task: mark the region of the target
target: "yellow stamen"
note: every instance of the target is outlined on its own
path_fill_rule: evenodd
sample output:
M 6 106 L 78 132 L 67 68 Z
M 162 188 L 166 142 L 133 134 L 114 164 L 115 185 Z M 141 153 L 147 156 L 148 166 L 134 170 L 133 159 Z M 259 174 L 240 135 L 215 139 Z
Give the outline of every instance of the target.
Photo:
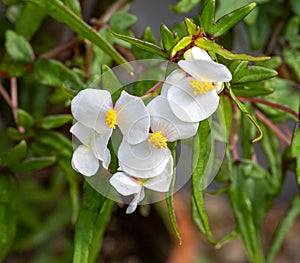
M 190 84 L 194 90 L 194 95 L 201 94 L 205 94 L 212 90 L 214 90 L 214 88 L 210 82 L 202 82 L 191 78 L 190 81 L 189 85 Z
M 148 141 L 153 143 L 153 147 L 155 147 L 159 149 L 163 149 L 167 147 L 167 143 L 168 139 L 165 137 L 163 137 L 161 130 L 160 132 L 152 133 L 150 139 L 149 137 Z
M 117 117 L 116 110 L 111 109 L 107 112 L 106 117 L 106 122 L 109 128 L 111 128 L 115 129 L 117 124 L 118 124 L 116 120 Z

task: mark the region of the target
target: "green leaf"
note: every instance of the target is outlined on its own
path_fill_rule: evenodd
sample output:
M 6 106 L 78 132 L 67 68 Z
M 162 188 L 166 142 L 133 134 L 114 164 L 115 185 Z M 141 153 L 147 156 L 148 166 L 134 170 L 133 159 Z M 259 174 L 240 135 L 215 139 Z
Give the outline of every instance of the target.
M 146 51 L 148 51 L 154 54 L 156 54 L 164 58 L 168 58 L 168 56 L 166 52 L 158 46 L 152 43 L 145 41 L 132 37 L 127 36 L 118 34 L 113 32 L 110 32 L 117 38 L 123 40 L 133 45 Z
M 274 89 L 269 88 L 262 85 L 259 85 L 256 84 L 252 85 L 233 85 L 232 88 L 236 96 L 247 97 L 254 97 L 268 95 L 274 92 Z
M 46 12 L 39 7 L 30 2 L 27 2 L 22 10 L 22 11 L 17 21 L 16 26 L 16 32 L 24 37 L 28 40 L 30 40 L 40 27 L 43 21 L 46 16 Z
M 66 83 L 62 83 L 61 87 L 61 91 L 64 96 L 68 99 L 72 100 L 76 95 L 79 92 L 76 90 L 74 90 L 69 87 L 68 82 L 64 82 Z
M 206 183 L 205 173 L 206 163 L 210 154 L 210 131 L 211 133 L 210 125 L 208 120 L 203 120 L 205 121 L 200 122 L 197 134 L 194 140 L 193 154 L 192 179 L 192 201 L 196 208 L 193 214 L 193 217 L 199 228 L 210 242 L 214 244 L 216 243 L 210 228 L 208 218 L 204 204 L 204 187 L 203 187 Z
M 112 94 L 113 101 L 115 102 L 119 96 L 122 90 L 121 91 L 122 86 L 121 84 L 111 69 L 111 68 L 106 65 L 102 65 L 101 70 L 101 88 L 102 88 L 108 91 Z
M 22 109 L 18 109 L 18 117 L 19 125 L 23 127 L 28 128 L 32 127 L 34 123 L 34 119 L 33 118 L 29 113 Z
M 247 67 L 247 65 L 243 63 L 243 66 L 238 68 L 239 69 L 234 72 L 231 82 L 233 84 L 240 84 L 245 83 L 256 82 L 264 80 L 269 79 L 276 76 L 278 74 L 277 71 L 263 67 L 259 66 L 251 66 Z
M 71 115 L 67 114 L 60 114 L 58 115 L 49 115 L 40 120 L 39 120 L 37 125 L 43 129 L 48 130 L 57 128 L 62 126 L 72 121 L 73 119 Z
M 177 33 L 169 29 L 166 25 L 162 24 L 160 27 L 160 31 L 162 39 L 163 45 L 166 51 L 168 51 L 172 49 L 175 44 L 179 41 L 179 37 L 178 37 Z
M 73 147 L 71 141 L 65 136 L 61 133 L 54 131 L 41 131 L 36 134 L 36 141 L 40 143 L 51 148 L 58 157 L 63 156 L 69 158 L 70 158 L 73 152 Z
M 99 213 L 104 213 L 107 219 L 107 208 L 101 212 L 107 199 L 101 195 L 92 188 L 86 180 L 84 186 L 83 199 L 75 229 L 73 263 L 86 263 L 90 262 L 90 246 L 96 246 L 98 244 L 92 244 L 93 238 L 97 239 L 94 234 L 99 236 L 99 232 L 103 231 L 103 229 L 97 230 L 95 227 L 95 223 L 98 226 L 97 218 L 101 217 Z M 97 241 L 99 242 L 99 237 Z M 101 245 L 98 243 L 99 247 Z M 93 252 L 95 248 L 93 247 Z
M 126 29 L 131 26 L 137 22 L 138 18 L 134 15 L 127 13 L 126 10 L 122 10 L 115 12 L 111 17 L 109 21 L 112 31 L 119 33 L 124 33 L 124 30 L 128 30 Z
M 214 42 L 213 41 L 202 38 L 197 38 L 195 41 L 196 46 L 197 46 L 204 49 L 208 51 L 211 51 L 229 60 L 242 60 L 257 61 L 261 61 L 266 60 L 271 58 L 269 57 L 263 57 L 265 56 L 258 57 L 254 57 L 249 55 L 233 53 L 227 50 L 223 47 Z
M 199 35 L 201 31 L 200 27 L 193 22 L 188 18 L 185 18 L 184 21 L 186 28 L 187 31 L 190 36 L 195 36 Z
M 176 177 L 175 170 L 176 166 L 175 161 L 174 161 L 174 165 L 172 179 L 169 190 L 166 194 L 166 201 L 169 215 L 174 231 L 179 242 L 179 244 L 182 244 L 182 241 L 181 236 L 179 231 L 175 214 L 174 202 L 173 197 L 174 191 L 173 193 L 175 181 L 175 175 Z M 176 159 L 176 142 L 174 143 L 169 144 L 169 147 L 172 153 L 173 160 L 177 160 Z
M 45 157 L 32 157 L 27 159 L 22 162 L 17 164 L 13 167 L 11 167 L 11 170 L 17 173 L 26 173 L 40 170 L 55 163 L 56 159 L 56 157 L 52 156 L 47 156 Z
M 243 103 L 239 101 L 232 89 L 227 85 L 226 85 L 229 90 L 229 93 L 231 97 L 241 111 L 242 113 L 246 114 L 246 115 L 249 119 L 255 126 L 257 129 L 259 133 L 258 137 L 254 138 L 252 141 L 253 143 L 258 141 L 262 139 L 263 135 L 262 130 L 258 123 L 257 122 L 248 111 L 246 107 Z
M 296 158 L 296 172 L 298 185 L 300 185 L 300 126 L 299 121 L 298 123 L 295 130 L 293 137 L 291 148 L 291 156 L 295 158 Z
M 179 41 L 178 42 L 173 48 L 170 56 L 171 56 L 172 59 L 176 54 L 178 52 L 184 49 L 191 44 L 192 40 L 192 36 L 187 36 L 185 37 L 184 37 Z
M 235 10 L 232 12 L 220 18 L 216 23 L 208 32 L 210 34 L 214 36 L 215 37 L 219 37 L 223 35 L 229 31 L 229 30 L 243 19 L 255 8 L 256 4 L 254 2 Z
M 206 2 L 202 1 L 201 6 L 201 13 L 199 17 L 199 20 L 200 26 L 203 30 L 205 32 L 209 32 L 210 30 L 213 26 L 215 18 L 215 0 L 207 0 L 205 1 Z
M 5 47 L 8 53 L 12 59 L 18 62 L 27 63 L 31 63 L 34 57 L 34 54 L 30 44 L 24 37 L 19 35 L 13 31 L 11 30 L 7 30 L 5 34 L 6 39 L 5 43 Z
M 78 16 L 80 17 L 81 15 L 81 9 L 80 2 L 77 0 L 61 0 L 67 7 Z
M 17 233 L 17 221 L 19 209 L 19 193 L 18 184 L 16 180 L 13 176 L 9 175 L 1 174 L 0 179 L 0 186 L 1 184 L 0 193 L 0 249 L 0 260 L 1 262 L 9 251 L 9 250 L 12 245 Z
M 300 16 L 300 2 L 297 0 L 289 0 L 291 7 L 293 11 L 293 12 L 299 16 Z
M 193 9 L 200 1 L 201 0 L 181 0 L 174 6 L 170 6 L 170 9 L 175 12 L 178 13 L 186 13 Z
M 69 85 L 76 89 L 82 89 L 86 86 L 84 84 L 78 75 L 74 72 L 68 68 L 62 63 L 56 60 L 52 60 L 38 59 L 34 65 L 34 71 L 35 77 L 38 82 L 42 84 L 59 88 L 63 85 L 63 83 L 67 81 Z
M 4 167 L 8 167 L 10 168 L 14 167 L 14 165 L 20 162 L 21 162 L 22 159 L 24 159 L 27 153 L 27 144 L 25 140 L 22 140 L 19 144 L 14 147 L 11 151 L 5 154 L 3 154 L 1 162 L 3 163 L 1 163 Z
M 63 23 L 67 25 L 81 36 L 89 40 L 93 43 L 101 48 L 105 52 L 110 56 L 119 64 L 123 64 L 126 69 L 130 72 L 132 69 L 129 64 L 125 64 L 127 62 L 123 56 L 117 52 L 113 46 L 96 32 L 71 10 L 61 2 L 58 0 L 52 0 L 46 2 L 42 0 L 31 0 L 36 4 L 42 8 L 46 8 L 48 14 L 58 21 Z

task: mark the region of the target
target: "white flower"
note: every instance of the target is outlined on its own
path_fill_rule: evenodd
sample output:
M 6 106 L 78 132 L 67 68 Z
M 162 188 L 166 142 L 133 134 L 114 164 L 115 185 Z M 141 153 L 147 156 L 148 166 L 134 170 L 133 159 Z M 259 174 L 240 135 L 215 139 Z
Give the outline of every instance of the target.
M 169 190 L 172 178 L 173 162 L 172 158 L 170 158 L 165 168 L 162 173 L 154 177 L 146 179 L 141 179 L 133 177 L 124 172 L 117 172 L 110 178 L 110 182 L 113 187 L 121 194 L 125 196 L 131 195 L 133 194 L 134 196 L 131 202 L 126 211 L 126 213 L 130 213 L 134 212 L 138 204 L 144 199 L 145 195 L 145 188 L 156 191 L 161 192 L 166 192 Z
M 183 121 L 194 122 L 200 121 L 205 119 L 212 115 L 217 109 L 219 102 L 219 97 L 216 89 L 219 89 L 222 85 L 222 83 L 230 81 L 232 77 L 230 71 L 223 65 L 212 61 L 206 52 L 196 47 L 194 47 L 185 53 L 186 60 L 181 60 L 177 63 L 181 69 L 176 70 L 169 75 L 165 81 L 162 90 L 162 95 L 167 97 L 171 108 L 175 115 Z
M 131 144 L 137 144 L 145 140 L 148 136 L 150 124 L 150 116 L 142 100 L 123 91 L 114 106 L 109 92 L 105 90 L 91 89 L 86 89 L 79 92 L 72 101 L 71 110 L 74 117 L 78 122 L 71 128 L 71 132 L 84 144 L 79 146 L 74 153 L 72 160 L 72 164 L 75 170 L 85 175 L 90 176 L 93 171 L 97 172 L 95 158 L 102 161 L 102 164 L 105 169 L 108 169 L 111 157 L 107 145 L 114 129 L 118 126 L 122 133 L 124 140 Z M 87 162 L 93 163 L 93 169 L 87 170 Z
M 152 133 L 149 135 L 148 139 L 138 144 L 134 145 L 129 144 L 126 140 L 123 140 L 118 151 L 118 156 L 120 169 L 130 175 L 139 178 L 150 178 L 158 175 L 162 173 L 171 157 L 171 152 L 167 146 L 167 142 L 173 142 L 177 140 L 192 137 L 196 133 L 198 126 L 198 122 L 193 123 L 191 122 L 184 122 L 176 117 L 170 108 L 166 97 L 158 96 L 147 105 L 151 119 L 151 129 Z

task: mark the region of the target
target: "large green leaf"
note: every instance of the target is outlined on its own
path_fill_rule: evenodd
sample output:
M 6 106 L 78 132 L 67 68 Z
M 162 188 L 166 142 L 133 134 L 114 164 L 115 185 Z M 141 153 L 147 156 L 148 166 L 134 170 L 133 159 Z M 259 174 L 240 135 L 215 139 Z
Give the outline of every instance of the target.
M 166 25 L 162 24 L 160 28 L 160 31 L 164 48 L 166 49 L 164 50 L 170 51 L 173 47 L 179 40 L 177 33 L 169 29 Z
M 60 114 L 58 115 L 49 115 L 45 117 L 38 121 L 37 125 L 42 128 L 48 130 L 57 128 L 62 126 L 72 121 L 73 119 L 71 115 L 67 114 Z
M 91 187 L 87 181 L 85 181 L 84 186 L 83 199 L 75 229 L 74 246 L 73 263 L 86 263 L 93 262 L 91 259 L 96 260 L 95 253 L 101 245 L 101 241 L 103 234 L 104 229 L 108 220 L 109 215 L 112 208 L 112 202 L 107 200 L 104 196 L 101 195 Z M 101 219 L 104 220 L 100 228 L 100 229 L 95 227 L 99 227 L 99 222 L 101 222 Z M 91 257 L 90 252 L 92 247 L 92 258 Z M 96 244 L 92 244 L 93 241 L 97 242 Z
M 59 0 L 29 0 L 36 4 L 40 7 L 46 10 L 54 19 L 67 25 L 76 32 L 82 37 L 88 39 L 93 43 L 98 46 L 110 56 L 118 63 L 124 65 L 128 71 L 133 71 L 129 64 L 123 64 L 127 62 L 123 56 L 116 51 L 114 47 L 87 24 L 77 15 L 70 9 Z
M 204 204 L 204 192 L 203 185 L 205 185 L 205 174 L 204 176 L 207 161 L 209 156 L 211 152 L 210 147 L 210 131 L 211 133 L 210 125 L 208 120 L 203 120 L 205 121 L 200 122 L 197 134 L 194 140 L 193 156 L 192 187 L 192 204 L 194 204 L 194 208 L 193 217 L 195 221 L 199 228 L 210 242 L 214 244 L 216 243 L 216 241 L 212 234 L 209 224 L 208 217 Z
M 243 19 L 255 8 L 256 4 L 256 3 L 253 2 L 245 6 L 235 10 L 232 12 L 222 17 L 216 22 L 214 26 L 210 27 L 208 33 L 214 36 L 215 37 L 219 37 L 223 35 L 229 31 L 229 29 L 230 29 Z
M 203 30 L 205 32 L 209 32 L 214 23 L 215 17 L 215 0 L 204 0 L 206 1 L 202 1 L 201 8 L 201 13 L 199 17 L 199 20 L 200 26 Z
M 85 85 L 78 75 L 59 61 L 55 60 L 50 60 L 40 59 L 35 62 L 34 67 L 34 72 L 36 80 L 40 83 L 49 86 L 53 86 L 60 89 L 64 82 L 66 82 L 70 85 L 75 89 L 83 89 Z

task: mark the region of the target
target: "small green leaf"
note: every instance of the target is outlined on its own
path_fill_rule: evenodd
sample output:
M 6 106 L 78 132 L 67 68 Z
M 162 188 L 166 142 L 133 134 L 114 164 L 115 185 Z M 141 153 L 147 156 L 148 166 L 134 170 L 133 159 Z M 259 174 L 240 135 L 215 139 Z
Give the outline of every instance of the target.
M 54 129 L 62 126 L 72 121 L 73 119 L 71 115 L 67 114 L 60 114 L 58 115 L 49 115 L 38 121 L 38 126 L 46 130 Z
M 28 128 L 32 127 L 34 123 L 34 119 L 33 118 L 29 113 L 22 109 L 18 109 L 18 117 L 19 125 L 23 127 Z
M 164 58 L 168 58 L 168 56 L 166 52 L 158 46 L 152 43 L 144 41 L 141 40 L 136 38 L 118 34 L 113 32 L 110 32 L 117 38 L 123 40 L 137 47 L 150 52 L 154 54 L 156 54 Z
M 64 82 L 63 84 L 62 82 L 61 89 L 62 94 L 64 94 L 66 98 L 71 100 L 75 97 L 78 92 L 77 90 L 74 90 L 69 87 L 68 82 Z
M 187 31 L 190 36 L 195 36 L 199 35 L 199 34 L 201 31 L 200 27 L 193 22 L 188 18 L 185 18 L 184 21 L 186 28 Z
M 42 169 L 55 163 L 56 159 L 56 157 L 54 156 L 47 156 L 45 157 L 32 157 L 27 159 L 11 168 L 11 170 L 17 173 L 25 173 L 37 171 Z
M 216 23 L 208 32 L 210 34 L 214 36 L 215 37 L 219 37 L 223 35 L 228 32 L 231 28 L 243 19 L 255 8 L 256 4 L 255 2 L 254 2 L 235 10 L 232 12 L 220 18 Z
M 213 26 L 215 18 L 215 0 L 208 0 L 204 1 L 206 2 L 202 1 L 201 6 L 201 13 L 199 17 L 199 20 L 200 26 L 203 30 L 205 32 L 209 32 Z
M 172 6 L 170 8 L 171 10 L 177 13 L 186 13 L 193 9 L 200 1 L 201 0 L 181 0 L 176 4 L 178 5 Z
M 34 57 L 34 54 L 30 44 L 29 43 L 24 37 L 19 35 L 13 31 L 11 30 L 7 30 L 5 34 L 6 39 L 5 44 L 6 49 L 8 53 L 12 59 L 18 62 L 27 63 L 31 63 Z
M 137 18 L 135 15 L 130 14 L 123 10 L 121 10 L 116 12 L 111 16 L 111 17 L 109 21 L 112 31 L 116 32 L 117 33 L 124 33 L 124 30 L 128 30 L 126 29 L 136 23 L 138 19 Z
M 178 42 L 173 48 L 170 57 L 171 55 L 171 58 L 175 56 L 177 52 L 178 52 L 184 49 L 191 44 L 192 40 L 192 36 L 187 36 L 185 37 L 184 37 L 179 41 Z
M 160 28 L 160 32 L 161 34 L 163 45 L 166 51 L 168 51 L 172 49 L 175 44 L 179 41 L 179 38 L 176 32 L 170 30 L 166 25 L 162 24 Z
M 53 86 L 60 89 L 63 84 L 63 83 L 67 81 L 69 85 L 76 89 L 82 89 L 86 86 L 84 84 L 78 75 L 74 72 L 68 68 L 62 63 L 56 60 L 52 60 L 38 59 L 34 65 L 34 72 L 36 80 L 40 83 L 45 85 L 52 86 Z
M 2 158 L 2 165 L 5 167 L 11 168 L 14 167 L 17 163 L 21 162 L 21 160 L 25 158 L 27 153 L 27 144 L 25 140 L 22 140 L 19 144 L 14 147 L 10 152 L 3 155 Z
M 16 180 L 13 176 L 9 175 L 1 174 L 0 179 L 0 186 L 1 184 L 0 193 L 0 252 L 0 261 L 2 262 L 9 250 L 12 245 L 17 233 L 17 221 L 19 209 L 19 193 L 18 184 Z
M 289 0 L 291 7 L 293 12 L 299 16 L 300 16 L 300 2 L 297 0 Z
M 263 61 L 269 59 L 271 58 L 269 57 L 263 57 L 265 56 L 258 57 L 254 57 L 249 55 L 233 53 L 227 50 L 223 47 L 214 42 L 213 41 L 202 38 L 197 38 L 195 41 L 196 46 L 197 46 L 204 49 L 208 51 L 211 51 L 229 60 L 240 60 L 259 61 Z

